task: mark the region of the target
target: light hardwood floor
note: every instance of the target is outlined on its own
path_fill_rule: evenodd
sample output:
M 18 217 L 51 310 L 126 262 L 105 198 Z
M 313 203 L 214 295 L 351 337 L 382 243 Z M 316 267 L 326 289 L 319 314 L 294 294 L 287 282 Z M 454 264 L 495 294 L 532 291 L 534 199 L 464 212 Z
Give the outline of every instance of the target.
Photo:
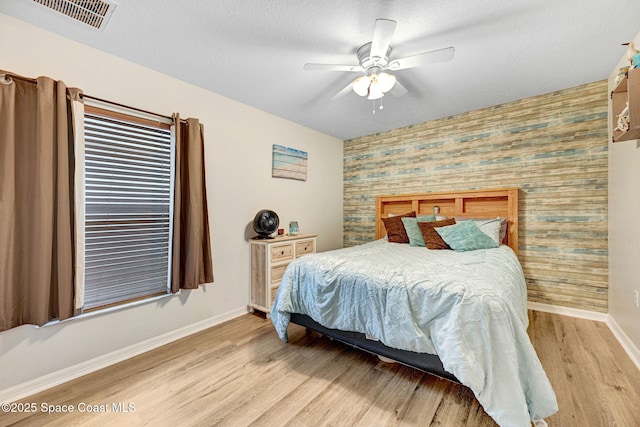
M 240 426 L 318 426 L 322 425 L 343 426 L 494 426 L 494 422 L 486 414 L 469 389 L 401 365 L 380 362 L 376 357 L 311 333 L 295 325 L 289 326 L 290 341 L 287 345 L 278 339 L 269 320 L 248 314 L 236 319 L 30 397 L 21 402 L 36 403 L 38 409 L 35 414 L 0 414 L 0 425 L 72 426 L 208 426 L 217 425 Z M 605 324 L 529 310 L 529 334 L 557 394 L 560 411 L 546 420 L 550 426 L 640 426 L 640 372 L 626 355 Z M 43 405 L 74 405 L 75 412 L 48 414 L 40 412 Z M 109 410 L 103 413 L 78 412 L 82 405 L 103 405 L 96 408 Z M 113 406 L 119 403 L 135 411 L 115 412 Z

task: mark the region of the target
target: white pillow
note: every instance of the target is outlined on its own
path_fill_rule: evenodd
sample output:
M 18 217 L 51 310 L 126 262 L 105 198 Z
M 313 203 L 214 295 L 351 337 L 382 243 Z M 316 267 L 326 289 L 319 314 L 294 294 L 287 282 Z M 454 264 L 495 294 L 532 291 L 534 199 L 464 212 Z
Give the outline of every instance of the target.
M 478 227 L 482 231 L 494 240 L 499 246 L 502 242 L 506 234 L 507 223 L 506 218 L 502 218 L 498 217 L 494 218 L 468 218 L 459 217 L 455 218 L 457 222 L 460 222 L 468 220 L 472 220 Z
M 501 220 L 499 217 L 494 219 L 483 221 L 473 221 L 478 227 L 479 229 L 490 237 L 495 241 L 497 245 L 501 245 L 502 239 L 500 238 L 501 224 Z

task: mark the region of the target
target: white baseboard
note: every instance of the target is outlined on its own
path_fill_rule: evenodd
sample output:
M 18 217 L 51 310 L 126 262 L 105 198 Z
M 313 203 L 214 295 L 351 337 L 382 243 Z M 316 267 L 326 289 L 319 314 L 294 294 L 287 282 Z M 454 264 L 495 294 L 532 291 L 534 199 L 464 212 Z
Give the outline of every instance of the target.
M 534 302 L 529 301 L 527 304 L 528 309 L 562 315 L 578 318 L 603 322 L 607 322 L 609 315 L 606 313 L 595 312 L 591 311 L 573 308 Z
M 606 313 L 593 312 L 591 311 L 565 307 L 533 302 L 528 302 L 527 307 L 532 310 L 551 313 L 596 321 L 605 322 L 613 334 L 635 365 L 640 371 L 640 349 L 637 347 L 620 327 L 612 316 Z
M 63 369 L 0 391 L 0 403 L 13 402 L 98 370 L 133 357 L 179 339 L 248 313 L 244 307 L 181 328 L 143 341 L 127 347 Z
M 613 317 L 609 316 L 607 323 L 610 329 L 625 351 L 629 356 L 635 364 L 640 371 L 640 350 L 631 340 L 621 328 L 618 324 Z

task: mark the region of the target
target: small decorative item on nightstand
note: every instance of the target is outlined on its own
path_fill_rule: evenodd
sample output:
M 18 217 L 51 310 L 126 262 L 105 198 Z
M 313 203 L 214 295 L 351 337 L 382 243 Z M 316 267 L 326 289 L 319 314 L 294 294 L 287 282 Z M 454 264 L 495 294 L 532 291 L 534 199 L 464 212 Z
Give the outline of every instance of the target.
M 291 221 L 289 225 L 289 234 L 293 236 L 295 236 L 299 234 L 299 229 L 298 222 L 296 221 Z

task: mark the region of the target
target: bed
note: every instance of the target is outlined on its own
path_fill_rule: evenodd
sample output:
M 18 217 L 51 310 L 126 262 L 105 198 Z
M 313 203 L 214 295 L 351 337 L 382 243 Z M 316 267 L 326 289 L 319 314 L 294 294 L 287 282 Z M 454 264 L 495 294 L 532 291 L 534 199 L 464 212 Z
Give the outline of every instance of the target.
M 376 240 L 362 245 L 300 257 L 287 267 L 270 313 L 272 321 L 280 338 L 286 341 L 288 324 L 293 322 L 353 346 L 465 385 L 471 389 L 488 414 L 501 426 L 522 426 L 541 420 L 557 411 L 557 402 L 552 388 L 527 335 L 526 284 L 517 256 L 518 242 L 518 188 L 383 196 L 376 197 Z M 422 216 L 436 212 L 442 218 L 456 218 L 457 224 L 468 223 L 468 219 L 489 219 L 499 217 L 504 227 L 493 248 L 466 251 L 433 249 L 388 241 L 384 219 L 409 213 Z

